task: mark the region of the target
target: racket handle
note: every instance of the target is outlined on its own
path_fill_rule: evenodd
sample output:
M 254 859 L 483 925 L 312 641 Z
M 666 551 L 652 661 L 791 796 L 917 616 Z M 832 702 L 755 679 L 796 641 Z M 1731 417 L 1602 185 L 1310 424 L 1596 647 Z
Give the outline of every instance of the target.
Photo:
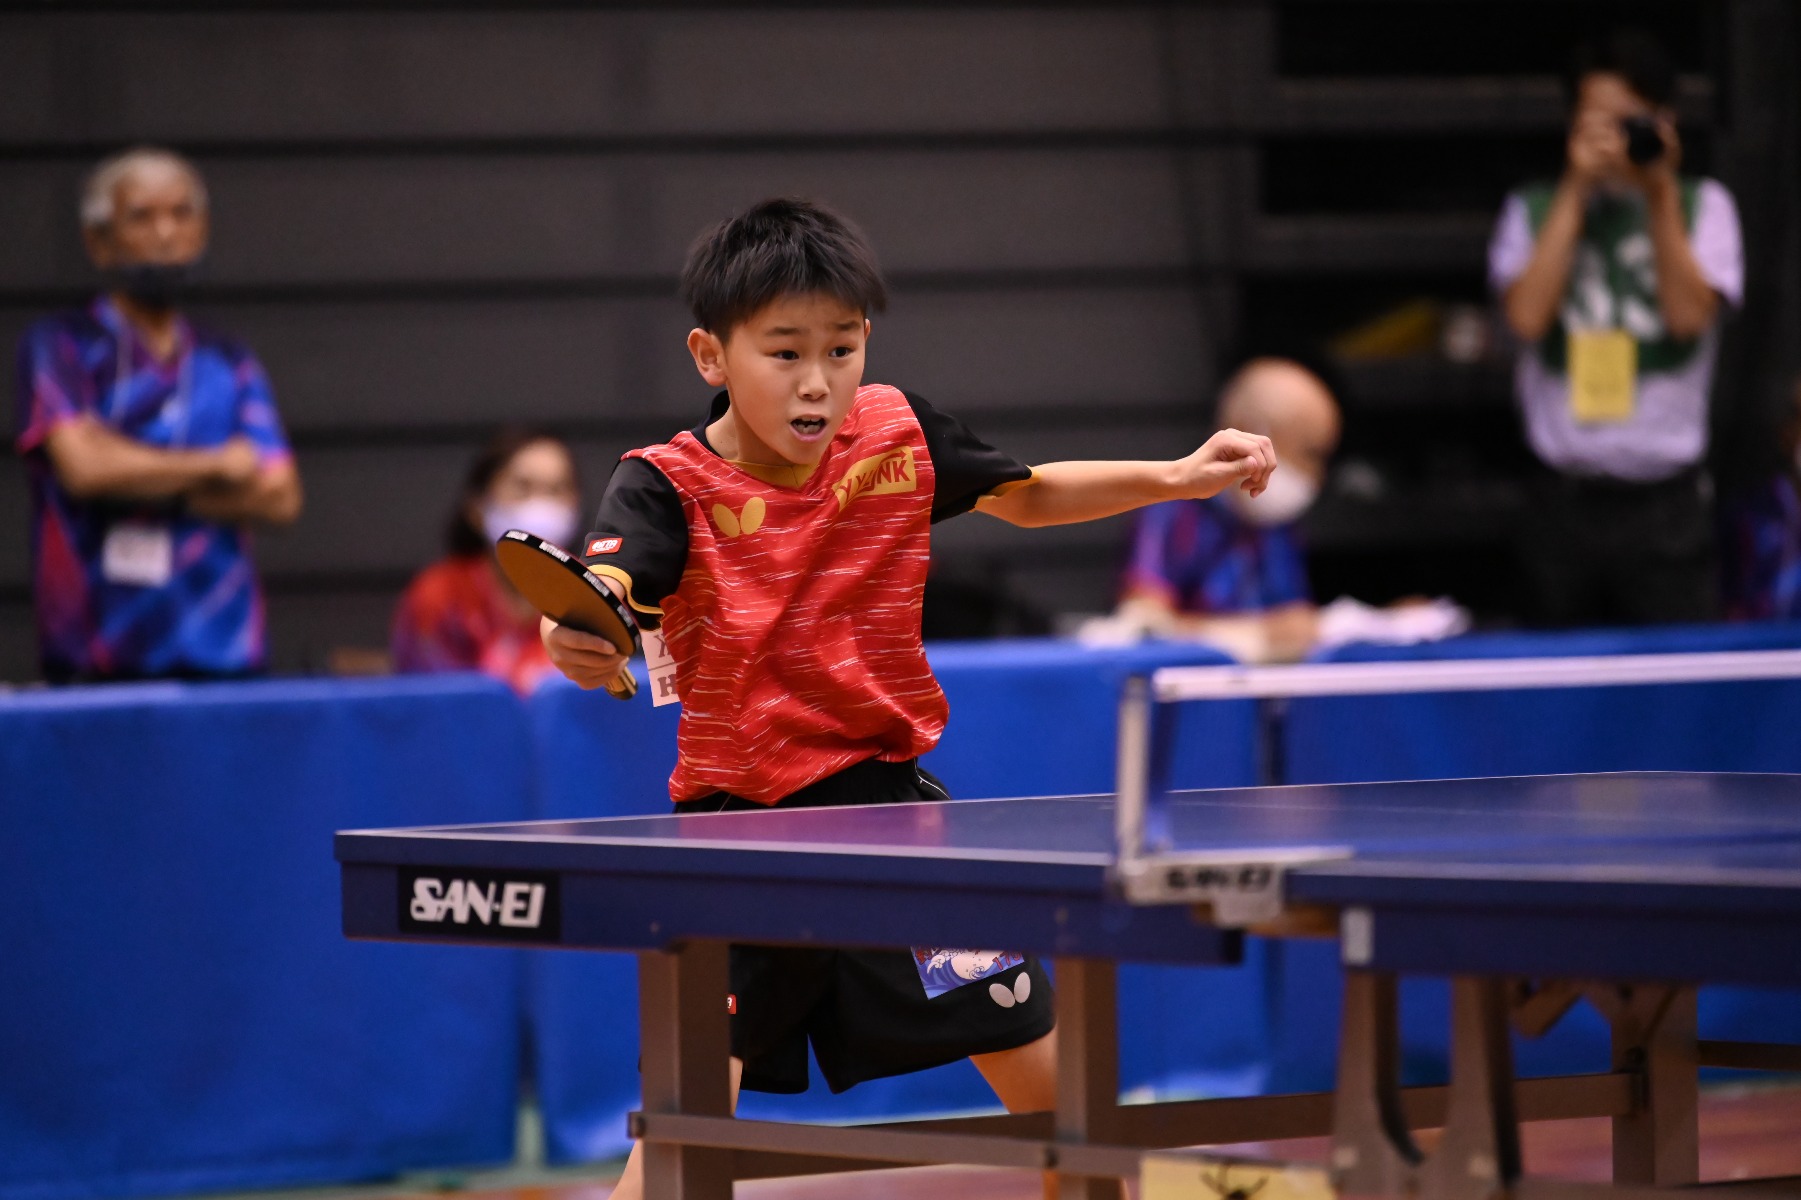
M 638 686 L 635 676 L 629 665 L 623 666 L 620 672 L 612 681 L 605 685 L 605 690 L 614 697 L 621 700 L 631 700 L 637 692 Z

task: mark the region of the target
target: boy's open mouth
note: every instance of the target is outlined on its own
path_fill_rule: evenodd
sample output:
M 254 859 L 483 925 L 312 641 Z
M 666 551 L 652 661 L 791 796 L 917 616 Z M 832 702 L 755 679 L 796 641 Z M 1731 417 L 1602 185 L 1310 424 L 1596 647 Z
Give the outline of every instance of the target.
M 797 437 L 804 441 L 814 440 L 823 434 L 827 425 L 825 418 L 821 417 L 800 417 L 791 420 L 790 425 Z

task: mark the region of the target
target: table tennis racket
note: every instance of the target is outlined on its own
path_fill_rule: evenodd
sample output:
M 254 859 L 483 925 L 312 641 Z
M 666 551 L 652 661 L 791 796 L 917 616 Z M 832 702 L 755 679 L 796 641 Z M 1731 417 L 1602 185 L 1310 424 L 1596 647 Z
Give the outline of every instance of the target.
M 551 543 L 522 530 L 508 530 L 496 544 L 496 556 L 503 573 L 521 595 L 541 613 L 562 625 L 603 638 L 628 655 L 642 653 L 637 624 L 628 606 L 575 557 Z M 628 665 L 605 689 L 618 699 L 629 699 L 638 691 L 635 677 Z

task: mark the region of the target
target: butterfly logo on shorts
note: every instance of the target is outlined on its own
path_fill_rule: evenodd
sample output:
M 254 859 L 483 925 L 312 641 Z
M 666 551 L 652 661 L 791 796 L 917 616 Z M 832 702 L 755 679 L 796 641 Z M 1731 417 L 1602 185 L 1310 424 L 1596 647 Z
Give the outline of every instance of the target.
M 762 525 L 766 511 L 765 501 L 760 497 L 751 497 L 743 506 L 742 510 L 736 513 L 723 503 L 715 503 L 711 510 L 713 521 L 726 538 L 731 538 L 756 532 Z
M 1003 1008 L 1010 1008 L 1028 1001 L 1031 994 L 1031 976 L 1025 971 L 1021 971 L 1010 988 L 1005 982 L 996 981 L 990 984 L 989 993 L 994 1002 Z

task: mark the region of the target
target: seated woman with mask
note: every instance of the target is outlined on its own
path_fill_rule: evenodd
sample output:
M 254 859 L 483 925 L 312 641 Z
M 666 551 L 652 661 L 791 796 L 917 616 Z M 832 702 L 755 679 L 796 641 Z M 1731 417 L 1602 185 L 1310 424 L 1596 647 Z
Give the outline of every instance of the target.
M 494 543 L 509 529 L 523 529 L 564 547 L 580 534 L 580 489 L 576 465 L 569 447 L 557 437 L 531 430 L 513 429 L 500 432 L 472 464 L 448 527 L 448 555 L 425 569 L 408 585 L 395 616 L 391 641 L 395 669 L 406 672 L 478 670 L 505 681 L 524 695 L 549 675 L 554 675 L 539 635 L 539 613 L 506 582 L 493 553 Z
M 1114 623 L 1162 636 L 1184 636 L 1217 643 L 1243 661 L 1286 661 L 1301 658 L 1315 641 L 1319 612 L 1312 599 L 1295 525 L 1317 496 L 1340 435 L 1340 414 L 1331 392 L 1317 376 L 1293 361 L 1258 357 L 1239 369 L 1221 389 L 1218 423 L 1270 437 L 1280 463 L 1265 491 L 1254 499 L 1233 488 L 1209 500 L 1172 501 L 1144 509 L 1137 526 Z

